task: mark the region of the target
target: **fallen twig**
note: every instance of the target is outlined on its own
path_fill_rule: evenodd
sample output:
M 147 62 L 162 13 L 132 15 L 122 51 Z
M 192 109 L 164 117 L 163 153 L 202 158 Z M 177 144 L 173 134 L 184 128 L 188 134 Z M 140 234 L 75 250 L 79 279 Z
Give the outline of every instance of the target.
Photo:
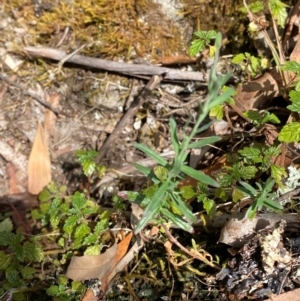
M 66 62 L 73 63 L 92 68 L 100 69 L 132 76 L 147 79 L 154 75 L 164 75 L 164 79 L 167 80 L 195 81 L 206 82 L 201 72 L 184 71 L 176 69 L 169 68 L 143 64 L 132 64 L 112 61 L 104 59 L 94 58 L 81 55 L 74 55 L 69 58 Z M 67 55 L 65 51 L 51 48 L 43 47 L 25 47 L 24 50 L 29 55 L 37 57 L 41 57 L 48 58 L 53 60 L 60 61 L 65 59 Z
M 194 252 L 190 251 L 178 242 L 178 240 L 174 238 L 167 227 L 163 224 L 162 225 L 163 229 L 164 229 L 166 234 L 171 242 L 177 245 L 180 249 L 193 258 L 197 259 L 214 268 L 218 270 L 221 270 L 220 267 L 215 264 L 207 259 L 207 258 L 198 252 Z

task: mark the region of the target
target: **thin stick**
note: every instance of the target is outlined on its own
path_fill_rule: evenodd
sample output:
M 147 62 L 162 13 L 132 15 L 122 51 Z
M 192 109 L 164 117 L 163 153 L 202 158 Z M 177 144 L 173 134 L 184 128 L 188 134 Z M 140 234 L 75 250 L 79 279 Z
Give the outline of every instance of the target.
M 174 238 L 167 227 L 163 224 L 162 225 L 162 226 L 166 234 L 171 242 L 177 245 L 180 249 L 193 258 L 197 259 L 210 266 L 218 270 L 221 270 L 221 268 L 208 260 L 206 260 L 208 259 L 200 254 L 201 253 L 192 252 L 187 249 L 182 245 L 178 242 L 178 240 Z
M 73 63 L 92 68 L 96 69 L 100 69 L 132 76 L 140 78 L 148 79 L 154 75 L 164 75 L 164 79 L 167 80 L 194 81 L 198 81 L 206 83 L 201 72 L 184 71 L 176 69 L 169 68 L 150 65 L 138 64 L 131 64 L 119 62 L 111 61 L 103 59 L 94 58 L 81 55 L 73 55 L 65 62 Z M 37 57 L 42 57 L 54 60 L 59 61 L 66 59 L 67 55 L 65 51 L 44 47 L 25 47 L 24 50 L 29 55 Z

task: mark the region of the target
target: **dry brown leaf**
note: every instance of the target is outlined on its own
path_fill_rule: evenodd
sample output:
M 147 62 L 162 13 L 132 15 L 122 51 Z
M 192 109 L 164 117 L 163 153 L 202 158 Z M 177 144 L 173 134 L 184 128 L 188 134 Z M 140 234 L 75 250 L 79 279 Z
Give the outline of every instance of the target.
M 110 281 L 113 277 L 112 278 L 112 274 L 116 274 L 114 272 L 115 265 L 116 266 L 125 255 L 126 254 L 133 235 L 133 232 L 130 232 L 117 246 L 117 251 L 113 259 L 113 264 L 110 270 L 101 280 L 102 285 L 101 286 L 101 290 L 105 293 L 107 290 L 110 283 Z
M 278 131 L 275 125 L 271 124 L 266 124 L 265 127 L 264 131 L 265 137 L 265 144 L 268 146 L 270 146 L 274 144 L 274 142 L 277 138 L 279 134 L 278 135 Z
M 97 279 L 101 280 L 111 269 L 113 265 L 115 256 L 117 251 L 117 244 L 116 242 L 102 254 L 93 256 L 91 255 L 77 256 L 73 256 L 67 270 L 66 275 L 69 278 L 76 281 L 81 281 L 91 279 Z
M 119 244 L 115 243 L 103 253 L 99 255 L 95 255 L 73 256 L 72 258 L 66 274 L 67 277 L 73 280 L 79 281 L 97 278 L 103 283 L 114 267 L 126 253 L 130 242 L 132 237 L 132 233 L 130 233 Z
M 278 71 L 274 67 L 271 71 L 267 72 L 262 76 L 258 78 L 247 83 L 243 84 L 237 88 L 236 92 L 235 101 L 237 107 L 243 112 L 254 109 L 262 109 L 266 108 L 271 100 L 275 97 L 280 96 L 280 88 L 282 80 Z
M 106 250 L 103 254 L 92 256 L 88 255 L 80 256 L 73 256 L 71 260 L 70 264 L 65 275 L 69 278 L 76 281 L 81 281 L 95 278 L 100 280 L 101 284 L 101 292 L 105 293 L 107 290 L 111 280 L 112 280 L 111 274 L 115 274 L 114 272 L 114 268 L 120 261 L 123 258 L 127 251 L 132 238 L 132 231 L 118 244 L 115 242 L 112 247 Z M 84 301 L 92 301 L 95 297 L 91 290 L 87 290 L 83 298 Z
M 39 194 L 42 190 L 51 180 L 51 163 L 49 154 L 48 149 L 45 143 L 43 135 L 43 129 L 41 124 L 39 121 L 36 134 L 34 141 L 29 159 L 28 166 L 28 192 L 35 195 Z
M 224 154 L 213 162 L 207 167 L 201 170 L 204 173 L 209 176 L 214 177 L 221 172 L 224 167 L 225 167 L 227 162 L 226 155 L 227 154 Z

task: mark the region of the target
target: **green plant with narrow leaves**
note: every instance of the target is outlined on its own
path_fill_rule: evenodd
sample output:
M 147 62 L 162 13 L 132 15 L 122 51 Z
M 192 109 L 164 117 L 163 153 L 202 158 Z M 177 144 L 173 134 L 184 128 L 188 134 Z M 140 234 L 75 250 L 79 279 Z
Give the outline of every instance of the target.
M 182 141 L 179 141 L 176 122 L 172 117 L 170 120 L 170 132 L 172 145 L 175 152 L 175 157 L 172 163 L 170 163 L 151 149 L 144 145 L 136 143 L 135 146 L 157 162 L 159 165 L 152 170 L 139 164 L 133 164 L 138 170 L 151 180 L 152 184 L 150 191 L 144 191 L 138 194 L 137 198 L 145 207 L 145 211 L 135 230 L 137 234 L 146 226 L 149 221 L 155 220 L 159 223 L 168 222 L 170 221 L 182 229 L 189 232 L 193 231 L 190 222 L 196 221 L 193 213 L 182 197 L 182 192 L 178 189 L 178 185 L 183 178 L 188 176 L 193 178 L 200 182 L 217 188 L 219 185 L 215 180 L 201 172 L 187 166 L 186 160 L 190 150 L 194 148 L 200 148 L 208 144 L 215 143 L 221 139 L 218 137 L 211 137 L 195 142 L 191 142 L 195 135 L 209 127 L 212 123 L 203 125 L 203 123 L 212 108 L 225 102 L 233 93 L 233 89 L 230 88 L 220 95 L 220 89 L 224 86 L 230 75 L 223 76 L 217 75 L 216 70 L 222 38 L 220 34 L 216 34 L 216 53 L 214 63 L 210 76 L 207 99 L 204 103 L 199 103 L 199 110 L 197 119 L 193 128 L 190 134 L 185 136 Z
M 274 212 L 281 213 L 282 207 L 278 202 L 274 201 L 276 194 L 272 192 L 273 186 L 274 188 L 275 181 L 270 178 L 262 185 L 257 182 L 256 185 L 258 189 L 253 188 L 252 186 L 245 182 L 239 181 L 242 186 L 238 186 L 237 189 L 243 192 L 246 196 L 250 197 L 253 201 L 246 213 L 245 217 L 251 219 L 255 216 L 257 212 L 261 210 L 264 207 Z

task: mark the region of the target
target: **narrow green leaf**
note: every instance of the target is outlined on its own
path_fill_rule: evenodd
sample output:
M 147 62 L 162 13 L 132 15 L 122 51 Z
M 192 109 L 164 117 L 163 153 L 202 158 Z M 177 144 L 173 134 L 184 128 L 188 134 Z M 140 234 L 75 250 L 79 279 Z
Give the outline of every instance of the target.
M 247 195 L 251 197 L 255 197 L 258 193 L 257 190 L 247 183 L 242 181 L 238 182 L 244 187 L 237 187 L 239 190 L 243 192 Z
M 153 181 L 153 183 L 158 184 L 160 183 L 160 180 L 157 178 L 152 170 L 144 166 L 137 163 L 131 163 L 133 166 L 148 178 L 152 180 L 150 181 Z
M 273 211 L 280 213 L 282 212 L 282 205 L 279 203 L 275 201 L 271 200 L 267 200 L 264 202 L 264 206 L 272 210 Z
M 198 171 L 188 166 L 182 165 L 181 167 L 181 171 L 191 177 L 201 182 L 215 187 L 219 187 L 219 184 L 213 179 L 210 176 L 206 175 L 200 171 Z
M 135 234 L 138 234 L 155 215 L 156 215 L 163 204 L 161 203 L 165 201 L 166 193 L 171 184 L 169 180 L 163 183 L 157 190 L 150 202 L 147 206 L 144 213 L 135 230 Z
M 224 86 L 228 81 L 231 77 L 232 76 L 231 72 L 228 73 L 224 75 L 221 75 L 217 74 L 217 76 L 218 84 L 220 88 Z M 232 94 L 227 98 L 227 101 L 232 101 L 231 95 L 235 95 L 235 90 L 233 88 L 229 88 L 228 86 L 228 90 L 232 90 Z M 222 94 L 224 94 L 227 90 L 224 90 L 223 88 Z
M 197 133 L 198 134 L 199 134 L 207 130 L 214 122 L 212 119 L 211 121 L 205 124 L 198 128 Z
M 179 174 L 181 169 L 181 165 L 185 163 L 184 162 L 186 158 L 184 157 L 185 153 L 181 154 L 183 155 L 174 158 L 174 160 L 172 168 L 170 172 L 170 173 L 173 177 L 177 177 Z
M 134 146 L 143 152 L 148 156 L 153 159 L 158 163 L 163 166 L 166 166 L 168 163 L 164 158 L 155 152 L 151 149 L 144 145 L 139 143 L 134 143 Z
M 193 222 L 197 221 L 196 220 L 195 216 L 194 216 L 192 211 L 191 210 L 187 205 L 181 198 L 180 196 L 176 194 L 171 192 L 169 195 L 173 201 L 175 204 L 176 202 L 177 207 L 182 215 L 186 217 L 189 220 Z
M 254 201 L 248 209 L 245 215 L 245 217 L 249 219 L 253 219 L 255 216 L 257 212 L 257 203 L 255 202 Z
M 135 168 L 147 177 L 149 177 L 149 176 L 152 171 L 152 170 L 140 164 L 136 163 L 131 163 Z
M 220 105 L 228 100 L 228 98 L 232 96 L 234 92 L 234 89 L 232 88 L 230 88 L 216 98 L 211 101 L 208 105 L 208 108 L 211 109 L 215 107 L 216 106 Z
M 272 189 L 275 183 L 275 180 L 270 178 L 268 178 L 264 186 L 264 191 L 268 192 L 272 191 Z M 259 184 L 258 182 L 257 184 Z
M 174 118 L 170 118 L 170 130 L 172 146 L 173 146 L 176 156 L 178 156 L 179 152 L 179 142 L 177 134 L 177 126 L 175 121 Z
M 200 148 L 209 144 L 212 144 L 216 142 L 221 140 L 221 137 L 214 136 L 212 137 L 204 138 L 204 139 L 194 142 L 188 145 L 188 148 L 191 149 L 196 148 Z
M 180 216 L 176 215 L 172 213 L 168 210 L 164 208 L 162 208 L 161 211 L 162 214 L 172 221 L 172 223 L 173 223 L 181 229 L 185 231 L 190 233 L 194 233 L 194 230 L 192 226 L 185 220 Z

